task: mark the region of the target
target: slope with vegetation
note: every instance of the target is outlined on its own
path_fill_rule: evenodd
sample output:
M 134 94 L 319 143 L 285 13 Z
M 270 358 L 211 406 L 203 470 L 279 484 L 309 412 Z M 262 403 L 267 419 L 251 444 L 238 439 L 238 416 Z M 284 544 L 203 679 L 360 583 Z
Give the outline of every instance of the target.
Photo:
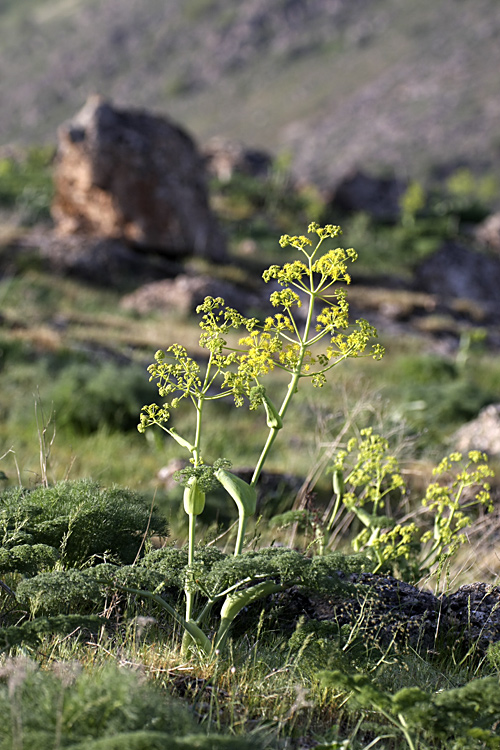
M 412 174 L 458 161 L 479 168 L 499 169 L 497 79 L 499 60 L 500 11 L 496 0 L 424 0 L 410 5 L 400 0 L 280 0 L 271 7 L 263 0 L 235 4 L 226 0 L 187 0 L 181 4 L 149 0 L 146 6 L 131 0 L 24 0 L 2 3 L 0 10 L 0 97 L 4 103 L 0 113 L 1 142 L 51 142 L 57 125 L 80 108 L 90 92 L 97 92 L 124 106 L 144 106 L 165 112 L 186 125 L 200 141 L 218 134 L 270 149 L 292 152 L 297 173 L 327 184 L 354 165 L 396 169 Z

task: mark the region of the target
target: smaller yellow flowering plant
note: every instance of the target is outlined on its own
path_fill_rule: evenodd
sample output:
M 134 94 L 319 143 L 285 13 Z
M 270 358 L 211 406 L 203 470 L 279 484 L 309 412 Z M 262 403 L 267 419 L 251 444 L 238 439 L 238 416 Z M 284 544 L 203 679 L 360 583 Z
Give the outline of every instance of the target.
M 392 567 L 396 564 L 404 577 L 417 581 L 430 573 L 439 574 L 445 564 L 467 540 L 465 531 L 472 523 L 472 515 L 482 506 L 488 513 L 493 510 L 488 479 L 494 476 L 486 454 L 473 449 L 465 456 L 459 452 L 453 452 L 442 460 L 433 471 L 436 481 L 429 484 L 421 503 L 421 516 L 431 518 L 432 529 L 425 531 L 410 518 L 398 522 L 388 508 L 408 493 L 397 459 L 390 452 L 388 441 L 368 428 L 360 431 L 360 437 L 349 440 L 346 450 L 338 452 L 333 470 L 337 501 L 330 517 L 326 521 L 326 530 L 332 527 L 341 503 L 361 522 L 361 529 L 352 542 L 353 549 L 371 554 L 374 561 L 373 572 L 377 572 L 388 564 Z M 338 495 L 339 476 L 341 477 L 342 495 Z

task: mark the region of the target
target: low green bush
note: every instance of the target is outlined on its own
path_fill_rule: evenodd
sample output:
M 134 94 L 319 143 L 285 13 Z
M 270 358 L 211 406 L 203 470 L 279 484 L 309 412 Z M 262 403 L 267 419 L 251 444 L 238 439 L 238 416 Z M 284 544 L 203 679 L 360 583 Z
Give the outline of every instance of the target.
M 81 565 L 90 561 L 101 562 L 106 559 L 127 564 L 132 562 L 144 546 L 145 538 L 154 534 L 167 535 L 167 522 L 155 509 L 151 509 L 139 494 L 130 490 L 117 488 L 101 488 L 98 483 L 87 479 L 74 482 L 65 481 L 48 488 L 41 486 L 33 489 L 11 488 L 0 494 L 0 531 L 2 547 L 8 550 L 24 544 L 35 545 L 46 545 L 59 551 L 62 563 L 67 566 Z
M 500 686 L 498 677 L 490 676 L 470 681 L 456 688 L 443 690 L 434 694 L 416 687 L 404 688 L 393 694 L 378 687 L 375 681 L 364 674 L 348 673 L 337 670 L 319 672 L 323 686 L 345 692 L 347 700 L 354 705 L 378 712 L 395 728 L 411 750 L 424 750 L 434 746 L 436 741 L 445 742 L 449 750 L 492 748 L 499 748 L 500 740 L 497 727 L 500 720 Z
M 237 737 L 218 733 L 206 734 L 197 722 L 194 713 L 179 700 L 145 680 L 140 673 L 111 665 L 86 671 L 74 662 L 55 664 L 52 670 L 40 670 L 35 663 L 22 658 L 6 660 L 0 668 L 0 711 L 3 719 L 0 734 L 0 750 L 19 748 L 89 750 L 258 750 L 263 744 L 257 736 Z
M 65 614 L 48 617 L 39 616 L 32 620 L 14 625 L 8 625 L 0 627 L 0 651 L 7 653 L 19 646 L 26 648 L 39 648 L 41 640 L 46 636 L 61 635 L 66 635 L 70 634 L 74 637 L 82 632 L 95 634 L 109 622 L 105 619 L 95 615 L 86 616 L 82 614 L 71 615 Z M 19 616 L 19 610 L 14 615 Z
M 48 545 L 47 544 L 21 544 L 8 548 L 0 547 L 0 574 L 11 573 L 15 572 L 26 576 L 35 575 L 39 572 L 47 568 L 53 568 L 60 556 L 57 549 Z
M 32 147 L 24 154 L 17 157 L 7 157 L 0 159 L 0 206 L 17 210 L 22 224 L 31 225 L 41 220 L 47 220 L 50 216 L 50 206 L 54 191 L 50 166 L 53 156 L 53 147 Z
M 75 663 L 59 664 L 51 671 L 42 671 L 32 662 L 22 659 L 6 661 L 0 671 L 0 712 L 3 718 L 0 736 L 0 749 L 7 750 L 17 747 L 44 749 L 59 747 L 94 747 L 93 742 L 100 741 L 95 747 L 109 748 L 169 747 L 168 738 L 195 734 L 199 731 L 191 712 L 178 701 L 144 681 L 139 674 L 111 666 L 86 672 Z M 141 744 L 136 740 L 142 734 L 149 738 L 150 745 Z M 112 737 L 121 737 L 122 745 L 113 744 Z
M 115 566 L 108 564 L 102 564 L 84 570 L 74 569 L 46 571 L 30 578 L 26 578 L 18 584 L 15 594 L 19 605 L 27 608 L 32 616 L 41 617 L 63 615 L 75 615 L 79 613 L 84 616 L 99 612 L 104 608 L 106 601 L 111 598 L 108 588 L 112 583 L 116 585 L 142 587 L 154 590 L 160 587 L 164 582 L 163 577 L 155 571 L 137 566 Z M 132 614 L 133 607 L 128 606 L 128 613 Z M 121 595 L 120 600 L 127 599 Z
M 50 396 L 56 416 L 58 428 L 68 429 L 84 435 L 94 432 L 103 426 L 116 430 L 130 430 L 136 427 L 137 413 L 143 404 L 151 398 L 155 389 L 145 380 L 142 367 L 137 366 L 121 367 L 113 363 L 107 363 L 103 365 L 75 363 L 64 368 L 57 375 L 57 379 Z

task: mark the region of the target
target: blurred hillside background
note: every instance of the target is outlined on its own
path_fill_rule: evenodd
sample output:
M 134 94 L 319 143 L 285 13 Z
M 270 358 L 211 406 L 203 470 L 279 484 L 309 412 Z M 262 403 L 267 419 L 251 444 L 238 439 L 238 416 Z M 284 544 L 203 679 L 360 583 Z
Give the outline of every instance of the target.
M 214 135 L 239 139 L 249 145 L 290 154 L 295 172 L 324 186 L 352 167 L 395 169 L 403 176 L 466 165 L 498 172 L 500 168 L 500 8 L 496 0 L 294 0 L 247 0 L 243 3 L 224 0 L 3 0 L 0 6 L 0 143 L 53 143 L 56 127 L 82 105 L 89 93 L 97 92 L 122 106 L 144 107 L 169 114 L 202 142 Z

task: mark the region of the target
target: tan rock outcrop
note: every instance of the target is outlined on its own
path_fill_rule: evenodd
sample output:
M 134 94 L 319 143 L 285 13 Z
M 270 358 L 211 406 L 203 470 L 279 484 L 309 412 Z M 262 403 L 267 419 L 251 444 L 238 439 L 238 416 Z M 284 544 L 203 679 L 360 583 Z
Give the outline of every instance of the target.
M 491 215 L 484 220 L 477 228 L 475 234 L 478 241 L 488 246 L 494 251 L 499 252 L 500 250 L 500 212 Z
M 60 234 L 80 234 L 125 240 L 135 246 L 173 256 L 198 255 L 219 261 L 225 256 L 225 241 L 208 203 L 203 161 L 192 139 L 185 131 L 165 118 L 144 111 L 118 109 L 97 96 L 91 96 L 78 114 L 59 128 L 55 176 L 56 193 L 51 212 Z
M 473 450 L 478 450 L 486 452 L 491 456 L 496 456 L 500 455 L 500 404 L 491 404 L 482 409 L 477 418 L 462 426 L 457 432 L 454 439 L 454 443 L 458 451 L 466 452 Z

